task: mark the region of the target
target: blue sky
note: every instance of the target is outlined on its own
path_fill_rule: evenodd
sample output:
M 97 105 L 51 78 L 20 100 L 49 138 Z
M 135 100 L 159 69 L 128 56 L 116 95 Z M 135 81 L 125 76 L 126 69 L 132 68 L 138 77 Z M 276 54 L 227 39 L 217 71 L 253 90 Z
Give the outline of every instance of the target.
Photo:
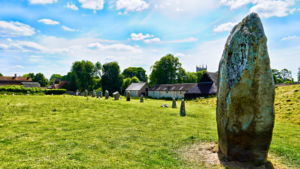
M 102 64 L 117 60 L 122 70 L 131 66 L 142 66 L 150 75 L 150 66 L 162 57 L 170 53 L 178 57 L 184 69 L 194 72 L 196 65 L 207 64 L 209 71 L 217 71 L 219 62 L 227 38 L 233 26 L 239 22 L 247 15 L 252 12 L 257 12 L 261 18 L 268 40 L 268 47 L 271 60 L 271 67 L 279 70 L 286 68 L 292 71 L 295 79 L 297 71 L 300 66 L 300 1 L 292 0 L 0 0 L 0 72 L 8 77 L 16 73 L 22 75 L 29 72 L 42 73 L 48 78 L 53 74 L 67 74 L 73 62 L 80 60 L 89 60 L 95 63 L 99 60 Z

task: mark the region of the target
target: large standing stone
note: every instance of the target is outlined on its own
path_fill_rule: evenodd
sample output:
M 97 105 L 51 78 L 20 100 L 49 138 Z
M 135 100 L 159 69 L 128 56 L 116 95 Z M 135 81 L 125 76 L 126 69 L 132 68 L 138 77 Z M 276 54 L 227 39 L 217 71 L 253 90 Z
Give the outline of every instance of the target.
M 143 95 L 141 95 L 140 99 L 140 103 L 144 103 Z
M 177 108 L 175 97 L 174 99 L 173 97 L 172 108 Z
M 98 99 L 100 97 L 101 99 L 102 95 L 102 91 L 98 91 L 97 94 Z
M 92 97 L 96 97 L 96 92 L 97 91 L 93 90 L 92 95 Z
M 130 92 L 126 92 L 126 97 L 127 101 L 130 101 Z
M 120 96 L 119 92 L 117 91 L 113 93 L 113 95 L 115 99 L 115 100 L 119 100 Z
M 180 112 L 180 116 L 186 116 L 185 105 L 184 99 L 182 99 L 181 103 Z
M 88 91 L 86 89 L 85 91 L 85 97 L 89 96 L 88 95 Z
M 109 97 L 109 93 L 106 89 L 105 94 L 105 99 L 108 99 Z
M 237 25 L 233 29 L 227 40 L 223 54 L 219 64 L 219 72 L 217 100 L 217 119 L 219 142 L 219 147 L 221 151 L 227 158 L 227 160 L 249 161 L 256 162 L 262 162 L 266 160 L 269 148 L 272 138 L 272 133 L 274 125 L 274 102 L 275 90 L 267 47 L 267 40 L 262 23 L 259 17 L 256 13 L 252 13 L 246 17 Z

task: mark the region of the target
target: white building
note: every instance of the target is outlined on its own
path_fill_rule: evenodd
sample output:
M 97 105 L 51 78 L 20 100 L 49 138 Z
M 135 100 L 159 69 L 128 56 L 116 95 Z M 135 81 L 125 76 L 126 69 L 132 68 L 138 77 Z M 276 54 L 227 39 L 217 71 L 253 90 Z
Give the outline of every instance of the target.
M 193 87 L 197 85 L 197 83 L 183 83 L 181 84 L 162 84 L 153 86 L 149 91 L 149 97 L 156 98 L 173 98 L 180 99 L 184 98 L 184 94 Z
M 127 91 L 131 92 L 130 93 L 130 96 L 133 97 L 140 97 L 141 95 L 146 96 L 148 96 L 148 92 L 149 88 L 148 84 L 144 82 L 140 83 L 131 83 L 131 84 L 125 91 L 125 96 Z

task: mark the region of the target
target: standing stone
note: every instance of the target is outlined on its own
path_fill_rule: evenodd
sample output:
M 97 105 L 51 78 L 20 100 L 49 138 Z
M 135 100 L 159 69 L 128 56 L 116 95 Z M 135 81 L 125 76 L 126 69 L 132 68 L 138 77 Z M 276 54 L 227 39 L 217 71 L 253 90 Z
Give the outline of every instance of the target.
M 88 95 L 88 91 L 86 89 L 85 91 L 85 97 L 89 96 Z
M 217 112 L 216 116 L 217 122 L 219 141 L 219 148 L 223 154 L 227 157 L 227 160 L 232 160 L 258 162 L 264 162 L 267 158 L 269 147 L 271 142 L 275 116 L 273 102 L 274 104 L 275 88 L 270 65 L 270 60 L 267 49 L 267 40 L 262 23 L 259 17 L 256 13 L 252 13 L 246 17 L 237 25 L 233 29 L 227 40 L 219 66 L 217 102 Z
M 140 103 L 144 103 L 143 95 L 141 95 L 140 99 Z
M 76 90 L 76 96 L 78 96 L 79 92 L 80 91 Z
M 93 90 L 92 95 L 92 97 L 96 97 L 96 93 L 95 90 Z
M 175 97 L 174 99 L 173 97 L 172 108 L 177 108 Z
M 100 97 L 101 99 L 102 95 L 102 91 L 98 91 L 97 94 L 98 99 Z
M 113 95 L 115 99 L 115 100 L 119 100 L 120 96 L 119 92 L 117 91 L 113 93 Z
M 185 105 L 184 99 L 182 99 L 181 103 L 180 112 L 180 116 L 186 116 Z
M 126 100 L 129 101 L 130 101 L 130 92 L 126 92 Z
M 108 99 L 109 97 L 109 93 L 106 89 L 105 94 L 105 99 Z

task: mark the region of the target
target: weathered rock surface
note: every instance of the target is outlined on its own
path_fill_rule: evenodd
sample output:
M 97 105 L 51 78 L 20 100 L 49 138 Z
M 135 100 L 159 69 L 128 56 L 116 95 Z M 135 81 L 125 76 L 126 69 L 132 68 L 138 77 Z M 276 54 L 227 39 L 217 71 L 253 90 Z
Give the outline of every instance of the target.
M 172 108 L 177 108 L 176 102 L 174 97 L 173 99 L 172 106 Z
M 120 96 L 119 92 L 117 91 L 113 93 L 114 98 L 115 100 L 119 100 Z
M 262 23 L 259 17 L 256 13 L 252 13 L 246 17 L 237 25 L 233 29 L 227 40 L 223 54 L 219 64 L 219 72 L 217 100 L 217 119 L 219 142 L 219 147 L 221 151 L 227 158 L 227 160 L 249 161 L 256 162 L 262 162 L 266 160 L 269 148 L 271 142 L 275 116 L 273 104 L 274 102 L 275 90 L 267 47 L 267 40 Z
M 95 90 L 93 90 L 92 95 L 92 97 L 96 97 L 96 93 Z
M 140 103 L 144 103 L 143 95 L 141 95 L 140 99 Z
M 98 99 L 100 97 L 101 99 L 102 95 L 102 91 L 98 91 L 97 94 Z
M 126 100 L 129 101 L 130 101 L 130 92 L 127 92 L 126 95 Z
M 186 116 L 185 105 L 184 99 L 182 99 L 181 103 L 180 112 L 180 116 Z
M 106 89 L 105 94 L 105 99 L 108 99 L 109 97 L 109 93 Z
M 85 97 L 89 96 L 88 95 L 88 91 L 86 89 L 84 95 L 85 93 Z

